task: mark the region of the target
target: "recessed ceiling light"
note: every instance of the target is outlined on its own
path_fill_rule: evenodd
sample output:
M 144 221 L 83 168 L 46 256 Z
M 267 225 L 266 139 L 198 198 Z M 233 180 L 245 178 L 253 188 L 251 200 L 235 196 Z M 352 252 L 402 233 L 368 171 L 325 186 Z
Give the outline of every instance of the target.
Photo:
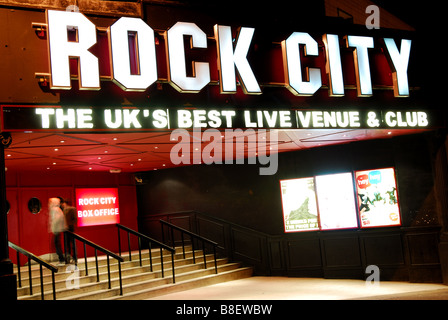
M 54 151 L 59 151 L 59 149 L 57 148 L 55 148 Z
M 61 140 L 60 143 L 65 143 L 65 141 L 63 140 Z

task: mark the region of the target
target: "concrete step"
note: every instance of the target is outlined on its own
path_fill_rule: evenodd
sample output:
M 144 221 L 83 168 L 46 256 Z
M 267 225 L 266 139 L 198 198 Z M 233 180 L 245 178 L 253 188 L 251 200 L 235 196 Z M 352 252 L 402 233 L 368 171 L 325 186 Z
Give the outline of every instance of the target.
M 215 274 L 214 261 L 208 263 L 208 269 L 203 269 L 196 265 L 194 267 L 190 266 L 185 266 L 182 268 L 176 268 L 176 281 L 174 284 L 171 277 L 159 278 L 155 278 L 136 276 L 132 277 L 132 279 L 123 284 L 123 296 L 120 296 L 120 291 L 118 286 L 108 289 L 104 287 L 97 290 L 93 290 L 89 292 L 80 292 L 79 294 L 64 298 L 60 300 L 92 300 L 115 299 L 123 297 L 134 300 L 140 298 L 135 293 L 143 292 L 150 289 L 154 290 L 159 287 L 172 286 L 177 284 L 178 282 L 202 277 L 203 275 Z M 240 265 L 227 263 L 223 259 L 218 266 L 218 274 L 227 270 L 236 268 Z
M 126 256 L 125 261 L 121 263 L 121 270 L 131 270 L 136 267 L 142 266 L 150 268 L 149 254 L 142 255 L 141 265 L 138 252 L 132 252 L 132 261 L 129 261 L 129 257 L 126 252 Z M 58 266 L 58 271 L 55 275 L 55 280 L 57 281 L 66 279 L 69 273 L 73 273 L 75 266 L 72 264 L 66 265 Z M 40 284 L 40 271 L 38 265 L 32 265 L 32 282 L 33 286 Z M 29 283 L 29 275 L 28 266 L 21 267 L 21 279 L 22 287 L 27 287 Z M 87 275 L 89 276 L 97 274 L 95 258 L 88 258 L 87 267 Z M 193 252 L 187 251 L 185 254 L 185 260 L 183 253 L 176 253 L 174 256 L 175 262 L 193 260 Z M 100 275 L 107 272 L 107 258 L 101 255 L 98 259 L 98 270 Z M 161 268 L 161 262 L 160 254 L 156 256 L 153 252 L 152 257 L 153 270 L 157 270 L 157 268 Z M 85 261 L 84 259 L 79 259 L 77 265 L 80 276 L 86 276 Z M 52 276 L 50 270 L 43 268 L 43 275 L 44 283 L 51 282 Z M 118 272 L 118 261 L 110 257 L 110 263 L 109 265 L 111 272 Z M 163 257 L 164 268 L 171 266 L 171 254 L 166 252 Z M 195 251 L 195 257 L 196 261 L 203 261 L 203 256 L 202 251 Z
M 227 259 L 223 258 L 217 260 L 218 274 L 215 274 L 215 262 L 212 254 L 206 254 L 207 268 L 204 268 L 204 256 L 202 251 L 195 251 L 193 260 L 193 252 L 187 247 L 184 254 L 181 248 L 177 248 L 174 256 L 175 274 L 175 283 L 173 283 L 171 253 L 164 250 L 163 261 L 164 277 L 162 277 L 162 266 L 159 249 L 151 250 L 152 260 L 152 271 L 150 266 L 148 250 L 141 252 L 141 265 L 138 251 L 131 252 L 131 261 L 129 261 L 129 253 L 121 253 L 125 260 L 121 265 L 123 295 L 120 294 L 118 263 L 115 259 L 110 258 L 110 274 L 111 283 L 109 287 L 107 260 L 106 256 L 98 256 L 98 263 L 99 281 L 97 281 L 97 272 L 94 257 L 88 258 L 88 274 L 86 276 L 84 259 L 79 259 L 77 267 L 73 265 L 64 265 L 59 267 L 59 271 L 55 275 L 56 300 L 89 300 L 112 299 L 122 300 L 131 299 L 145 299 L 165 294 L 199 287 L 215 283 L 248 277 L 252 276 L 252 268 L 243 268 L 239 263 L 229 263 Z M 32 273 L 33 294 L 31 296 L 28 284 L 28 266 L 21 267 L 22 281 L 22 288 L 18 288 L 18 300 L 41 300 L 40 270 L 38 265 L 31 265 Z M 53 300 L 53 290 L 51 272 L 43 267 L 44 281 L 44 300 Z
M 130 293 L 126 293 L 121 296 L 117 295 L 107 299 L 110 300 L 140 300 L 149 299 L 171 293 L 183 291 L 219 283 L 241 279 L 251 277 L 253 274 L 253 269 L 250 267 L 242 267 L 238 265 L 231 264 L 228 269 L 218 268 L 218 274 L 216 274 L 210 269 L 202 272 L 201 276 L 196 277 L 189 279 L 178 281 L 174 284 L 168 284 L 160 286 L 156 288 L 150 288 L 144 289 Z
M 97 283 L 99 284 L 104 282 L 108 285 L 108 277 L 107 267 L 99 268 L 99 283 L 97 280 L 96 267 L 92 273 L 92 269 L 86 277 L 84 270 L 75 270 L 75 266 L 71 265 L 72 272 L 57 272 L 58 276 L 55 280 L 56 295 L 57 299 L 66 294 L 67 288 L 71 289 L 76 286 L 88 288 Z M 160 262 L 153 262 L 152 272 L 149 264 L 141 266 L 128 265 L 121 268 L 122 278 L 122 282 L 125 283 L 126 279 L 134 275 L 144 274 L 144 277 L 157 278 L 162 278 L 162 270 Z M 39 278 L 32 280 L 33 286 L 33 295 L 30 295 L 29 286 L 22 281 L 22 288 L 18 288 L 18 300 L 40 299 L 41 286 Z M 178 258 L 175 262 L 175 275 L 180 271 L 187 270 L 181 267 L 200 268 L 204 267 L 203 257 L 197 258 L 193 264 L 193 258 L 186 255 L 186 259 Z M 50 274 L 44 278 L 44 291 L 52 300 L 52 280 Z M 167 261 L 165 258 L 164 263 L 164 277 L 172 279 L 172 265 L 171 260 Z M 111 286 L 113 287 L 115 283 L 119 288 L 119 273 L 118 268 L 111 268 Z M 214 259 L 212 255 L 206 255 L 208 267 L 210 267 L 210 263 L 214 263 Z M 224 260 L 220 259 L 218 262 Z

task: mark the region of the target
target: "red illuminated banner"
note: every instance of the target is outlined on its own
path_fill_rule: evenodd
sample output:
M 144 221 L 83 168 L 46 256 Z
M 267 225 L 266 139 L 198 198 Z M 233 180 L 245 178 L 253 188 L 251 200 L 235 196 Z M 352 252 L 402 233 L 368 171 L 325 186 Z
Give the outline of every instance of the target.
M 87 226 L 102 225 L 119 223 L 120 221 L 118 196 L 118 192 L 117 188 L 82 188 L 80 189 L 76 189 L 76 203 L 78 218 L 78 226 L 82 227 Z

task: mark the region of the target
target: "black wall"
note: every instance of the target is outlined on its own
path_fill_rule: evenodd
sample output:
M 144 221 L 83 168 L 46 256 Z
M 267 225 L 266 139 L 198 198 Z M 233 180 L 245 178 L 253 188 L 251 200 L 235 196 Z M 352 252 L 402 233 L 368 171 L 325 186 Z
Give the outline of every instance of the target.
M 232 256 L 236 252 L 245 253 L 233 257 L 254 263 L 262 274 L 274 274 L 278 273 L 290 275 L 358 278 L 363 276 L 365 267 L 370 264 L 382 265 L 384 278 L 397 280 L 441 282 L 440 267 L 437 247 L 439 226 L 434 189 L 432 162 L 435 137 L 433 132 L 386 139 L 366 141 L 280 154 L 277 174 L 269 176 L 259 176 L 258 165 L 210 165 L 192 166 L 141 173 L 142 184 L 137 187 L 139 214 L 139 228 L 146 233 L 160 234 L 160 228 L 156 223 L 160 217 L 177 222 L 185 227 L 206 232 L 213 238 Z M 395 166 L 402 219 L 402 227 L 394 227 L 365 230 L 345 230 L 284 234 L 279 180 L 355 170 Z M 186 214 L 166 215 L 170 213 L 190 210 L 205 213 L 209 218 L 200 218 Z M 236 233 L 237 228 L 245 231 Z

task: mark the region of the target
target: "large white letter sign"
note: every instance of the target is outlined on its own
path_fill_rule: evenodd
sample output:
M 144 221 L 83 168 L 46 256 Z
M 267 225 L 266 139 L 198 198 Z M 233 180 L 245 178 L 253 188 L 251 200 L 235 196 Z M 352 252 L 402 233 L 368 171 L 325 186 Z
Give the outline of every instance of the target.
M 74 57 L 79 59 L 78 63 L 79 67 L 79 84 L 80 89 L 92 89 L 99 90 L 100 86 L 98 58 L 87 50 L 96 43 L 96 26 L 82 14 L 78 12 L 59 11 L 47 10 L 48 39 L 50 58 L 50 89 L 71 89 L 69 59 Z M 76 41 L 70 41 L 68 38 L 68 29 L 75 29 L 77 33 L 77 37 Z
M 144 91 L 157 80 L 157 71 L 155 45 L 154 32 L 152 28 L 147 25 L 144 21 L 139 18 L 132 18 L 122 17 L 110 27 L 110 33 L 111 52 L 113 68 L 113 81 L 124 90 L 131 91 Z M 129 45 L 129 33 L 136 33 L 136 50 L 138 66 L 138 74 L 131 74 L 131 63 Z
M 347 47 L 354 47 L 354 58 L 355 72 L 358 96 L 372 96 L 372 89 L 370 69 L 368 53 L 368 48 L 373 48 L 374 46 L 373 37 L 355 36 L 347 36 L 346 40 L 347 42 Z
M 220 87 L 221 93 L 236 93 L 236 77 L 235 66 L 238 71 L 239 76 L 243 89 L 246 94 L 261 94 L 261 90 L 250 66 L 247 60 L 247 56 L 254 32 L 254 28 L 241 28 L 237 37 L 235 49 L 234 50 L 231 28 L 232 27 L 226 26 L 215 25 L 214 30 L 217 47 L 218 64 L 218 68 L 220 75 Z
M 282 41 L 282 51 L 286 86 L 294 95 L 303 96 L 312 95 L 322 86 L 320 70 L 319 68 L 306 68 L 308 76 L 308 81 L 303 81 L 302 78 L 301 62 L 300 57 L 300 49 L 299 45 L 305 45 L 305 55 L 318 56 L 318 43 L 307 33 L 293 32 L 286 40 Z
M 330 96 L 344 96 L 344 85 L 342 69 L 338 35 L 330 34 L 325 34 L 322 38 L 325 45 L 327 56 L 326 67 L 326 71 L 328 75 L 329 79 L 329 86 Z
M 393 72 L 393 79 L 394 93 L 395 97 L 405 97 L 409 96 L 409 92 L 408 77 L 407 72 L 410 53 L 411 44 L 411 40 L 403 39 L 401 41 L 401 53 L 398 49 L 396 45 L 394 40 L 390 38 L 383 39 L 387 49 L 387 54 L 390 66 Z
M 196 24 L 192 23 L 178 22 L 166 32 L 166 40 L 168 64 L 168 77 L 171 85 L 181 92 L 198 92 L 210 82 L 210 75 L 209 64 L 205 62 L 193 62 L 193 77 L 186 76 L 186 68 L 184 44 L 184 36 L 187 35 L 191 36 L 191 48 L 207 48 L 207 36 Z

